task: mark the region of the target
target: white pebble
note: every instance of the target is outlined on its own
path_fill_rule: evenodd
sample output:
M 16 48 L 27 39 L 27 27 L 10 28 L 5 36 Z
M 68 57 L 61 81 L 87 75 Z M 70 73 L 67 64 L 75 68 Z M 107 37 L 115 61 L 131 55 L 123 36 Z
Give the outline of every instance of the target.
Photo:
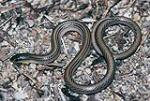
M 36 64 L 30 64 L 30 66 L 28 66 L 34 70 L 36 69 Z
M 116 46 L 111 47 L 116 51 L 118 50 L 118 47 Z
M 80 50 L 79 43 L 78 42 L 74 42 L 74 46 L 77 52 L 78 51 Z
M 20 101 L 21 100 L 26 99 L 24 98 L 28 97 L 27 93 L 25 92 L 21 89 L 19 89 L 19 91 L 14 94 L 14 97 L 15 99 Z
M 10 44 L 6 41 L 3 41 L 1 44 L 3 46 L 8 45 Z
M 86 68 L 85 70 L 87 74 L 90 74 L 91 72 L 90 68 Z
M 27 20 L 27 22 L 29 26 L 29 27 L 33 27 L 34 23 L 34 21 L 32 20 Z
M 146 17 L 146 20 L 149 21 L 150 21 L 150 16 Z
M 147 81 L 150 85 L 150 74 L 145 77 L 147 77 Z

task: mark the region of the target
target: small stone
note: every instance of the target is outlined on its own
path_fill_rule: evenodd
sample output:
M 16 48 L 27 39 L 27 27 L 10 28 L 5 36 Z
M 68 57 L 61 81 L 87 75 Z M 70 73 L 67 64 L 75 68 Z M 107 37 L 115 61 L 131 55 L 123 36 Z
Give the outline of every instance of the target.
M 138 63 L 136 63 L 135 66 L 136 67 L 140 64 Z
M 82 73 L 82 71 L 78 71 L 76 74 L 76 76 L 80 76 Z
M 18 87 L 18 83 L 17 82 L 13 82 L 12 87 L 16 90 L 20 89 Z
M 149 85 L 150 83 L 150 74 L 148 75 L 147 76 L 147 81 Z
M 74 47 L 78 53 L 79 49 L 80 51 L 79 43 L 78 42 L 74 42 Z
M 36 68 L 36 64 L 31 64 L 30 63 L 29 68 L 32 68 L 34 71 Z
M 124 86 L 122 85 L 121 89 L 123 93 L 127 92 L 127 86 Z
M 12 26 L 12 28 L 16 28 L 17 27 L 17 23 L 14 23 Z
M 82 101 L 87 101 L 88 97 L 87 95 L 82 95 L 84 96 L 81 96 Z
M 134 16 L 133 20 L 134 18 L 134 22 L 135 20 L 136 22 L 140 21 L 141 17 L 139 14 L 140 13 L 136 13 Z
M 123 15 L 126 17 L 131 18 L 132 17 L 131 13 L 133 10 L 133 8 L 131 8 Z
M 118 49 L 118 47 L 116 46 L 112 46 L 113 50 L 117 51 Z
M 89 22 L 87 23 L 92 22 L 93 22 L 97 21 L 91 18 L 83 18 L 82 21 L 85 22 Z
M 16 3 L 16 0 L 11 0 L 11 3 Z
M 149 21 L 150 21 L 150 16 L 146 17 L 146 20 Z
M 6 46 L 10 44 L 6 41 L 4 41 L 0 44 L 3 46 Z
M 17 100 L 19 100 L 19 101 L 24 99 L 28 97 L 27 93 L 25 92 L 20 88 L 19 91 L 14 94 L 14 98 Z
M 87 74 L 91 74 L 91 69 L 90 68 L 86 68 L 85 70 Z
M 34 0 L 27 0 L 27 2 L 32 2 Z
M 29 27 L 33 27 L 34 25 L 34 21 L 32 20 L 27 20 L 27 22 L 29 26 Z

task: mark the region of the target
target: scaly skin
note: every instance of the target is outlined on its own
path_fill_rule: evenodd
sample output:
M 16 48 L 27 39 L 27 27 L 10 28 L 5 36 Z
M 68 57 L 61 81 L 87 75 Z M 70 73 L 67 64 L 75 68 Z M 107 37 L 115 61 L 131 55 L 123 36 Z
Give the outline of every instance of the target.
M 53 62 L 60 54 L 60 37 L 64 35 L 66 33 L 70 31 L 74 31 L 79 33 L 82 37 L 82 46 L 80 50 L 75 57 L 66 67 L 64 75 L 64 79 L 67 86 L 73 91 L 77 93 L 84 94 L 93 94 L 101 91 L 107 88 L 112 82 L 114 78 L 115 72 L 114 58 L 117 59 L 124 59 L 134 54 L 139 45 L 141 41 L 141 31 L 138 25 L 130 19 L 129 18 L 121 17 L 112 17 L 110 18 L 106 18 L 100 21 L 98 21 L 94 27 L 92 34 L 92 42 L 91 39 L 91 34 L 88 28 L 82 23 L 78 21 L 74 20 L 67 21 L 63 22 L 57 26 L 56 27 L 53 32 L 52 37 L 52 50 L 47 54 L 41 55 L 26 53 L 17 54 L 13 56 L 10 60 L 15 63 L 28 63 L 47 64 Z M 103 56 L 107 64 L 107 72 L 103 79 L 101 81 L 94 84 L 88 85 L 81 85 L 76 83 L 73 79 L 73 75 L 82 62 L 87 56 L 89 54 L 90 50 L 92 43 L 94 47 L 94 48 L 99 54 Z M 130 48 L 126 51 L 122 53 L 118 54 L 112 54 L 109 48 L 106 44 L 103 39 L 106 28 L 110 26 L 117 25 L 121 25 L 119 24 L 127 26 L 135 33 L 135 39 L 133 43 Z
M 107 68 L 108 68 L 107 72 L 104 78 L 99 82 L 95 84 L 86 86 L 75 83 L 73 79 L 72 80 L 72 76 L 77 69 L 85 58 L 89 54 L 91 46 L 91 34 L 88 28 L 83 23 L 73 20 L 71 21 L 67 21 L 63 22 L 56 27 L 52 35 L 52 50 L 47 54 L 41 55 L 26 53 L 17 54 L 13 56 L 10 60 L 16 64 L 21 63 L 30 63 L 45 64 L 53 62 L 60 54 L 60 37 L 64 35 L 66 33 L 70 31 L 75 31 L 82 35 L 82 47 L 73 60 L 67 65 L 64 76 L 64 79 L 66 83 L 66 87 L 67 86 L 72 90 L 78 93 L 87 94 L 91 94 L 96 93 L 104 89 L 111 84 L 112 81 L 114 77 L 115 71 L 114 61 L 112 56 L 110 52 L 108 47 L 105 46 L 104 42 L 98 46 L 104 51 L 102 51 L 107 64 L 108 64 Z

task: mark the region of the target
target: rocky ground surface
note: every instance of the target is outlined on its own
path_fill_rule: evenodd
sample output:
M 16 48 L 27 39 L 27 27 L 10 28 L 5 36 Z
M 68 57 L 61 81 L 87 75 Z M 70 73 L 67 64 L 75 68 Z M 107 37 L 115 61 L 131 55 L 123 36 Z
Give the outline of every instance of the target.
M 27 52 L 31 53 L 42 54 L 48 53 L 51 49 L 51 35 L 54 28 L 61 22 L 66 21 L 70 19 L 76 19 L 84 23 L 88 26 L 91 31 L 96 21 L 100 20 L 107 12 L 108 8 L 112 6 L 118 0 L 0 0 L 0 101 L 68 101 L 150 101 L 150 0 L 122 0 L 115 5 L 111 10 L 115 15 L 120 16 L 124 16 L 130 18 L 137 23 L 140 27 L 142 31 L 142 41 L 138 49 L 135 54 L 128 58 L 124 60 L 116 62 L 117 66 L 117 69 L 114 81 L 109 87 L 101 92 L 93 95 L 85 95 L 73 93 L 69 89 L 65 87 L 65 83 L 63 78 L 65 67 L 70 61 L 77 53 L 80 49 L 82 42 L 81 37 L 77 33 L 71 32 L 65 35 L 61 39 L 62 42 L 61 47 L 62 51 L 60 56 L 55 62 L 55 64 L 60 64 L 64 66 L 60 68 L 55 68 L 37 64 L 21 65 L 18 72 L 14 67 L 14 65 L 10 62 L 9 58 L 15 54 Z M 106 65 L 102 58 L 100 62 L 93 65 L 93 62 L 99 60 L 100 57 L 94 52 L 84 60 L 82 64 L 79 68 L 74 76 L 75 80 L 79 83 L 85 83 L 92 82 L 91 78 L 95 80 L 99 79 L 105 75 L 106 71 Z M 131 34 L 127 40 L 132 41 L 134 38 L 134 34 Z M 113 47 L 109 47 L 114 50 L 118 50 L 118 48 L 114 42 Z M 115 28 L 110 28 L 112 33 L 115 32 Z M 108 40 L 108 46 L 112 42 Z M 123 47 L 128 47 L 128 44 Z M 48 70 L 44 70 L 45 67 Z M 106 15 L 109 16 L 110 14 Z

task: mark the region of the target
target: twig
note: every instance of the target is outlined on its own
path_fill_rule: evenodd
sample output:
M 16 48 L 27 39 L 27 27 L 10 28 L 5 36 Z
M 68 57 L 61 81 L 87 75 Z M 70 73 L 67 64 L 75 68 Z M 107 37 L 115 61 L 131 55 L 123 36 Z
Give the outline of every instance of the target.
M 34 89 L 40 94 L 43 94 L 45 92 L 42 90 L 34 84 L 32 85 L 30 81 L 28 81 L 30 86 Z
M 150 35 L 150 32 L 147 32 L 145 36 L 142 37 L 142 39 L 141 43 L 138 48 L 136 52 L 138 52 L 145 41 Z
M 115 0 L 115 3 L 111 6 L 107 8 L 103 15 L 103 18 L 106 17 L 113 7 L 117 5 L 120 1 L 123 1 L 121 0 Z
M 0 92 L 7 92 L 7 89 L 1 88 L 0 87 Z
M 8 18 L 7 20 L 0 24 L 0 28 L 1 28 L 10 21 L 13 17 Z
M 61 36 L 61 40 L 64 48 L 64 53 L 67 54 L 68 54 L 67 49 L 65 45 L 65 43 L 62 37 Z

